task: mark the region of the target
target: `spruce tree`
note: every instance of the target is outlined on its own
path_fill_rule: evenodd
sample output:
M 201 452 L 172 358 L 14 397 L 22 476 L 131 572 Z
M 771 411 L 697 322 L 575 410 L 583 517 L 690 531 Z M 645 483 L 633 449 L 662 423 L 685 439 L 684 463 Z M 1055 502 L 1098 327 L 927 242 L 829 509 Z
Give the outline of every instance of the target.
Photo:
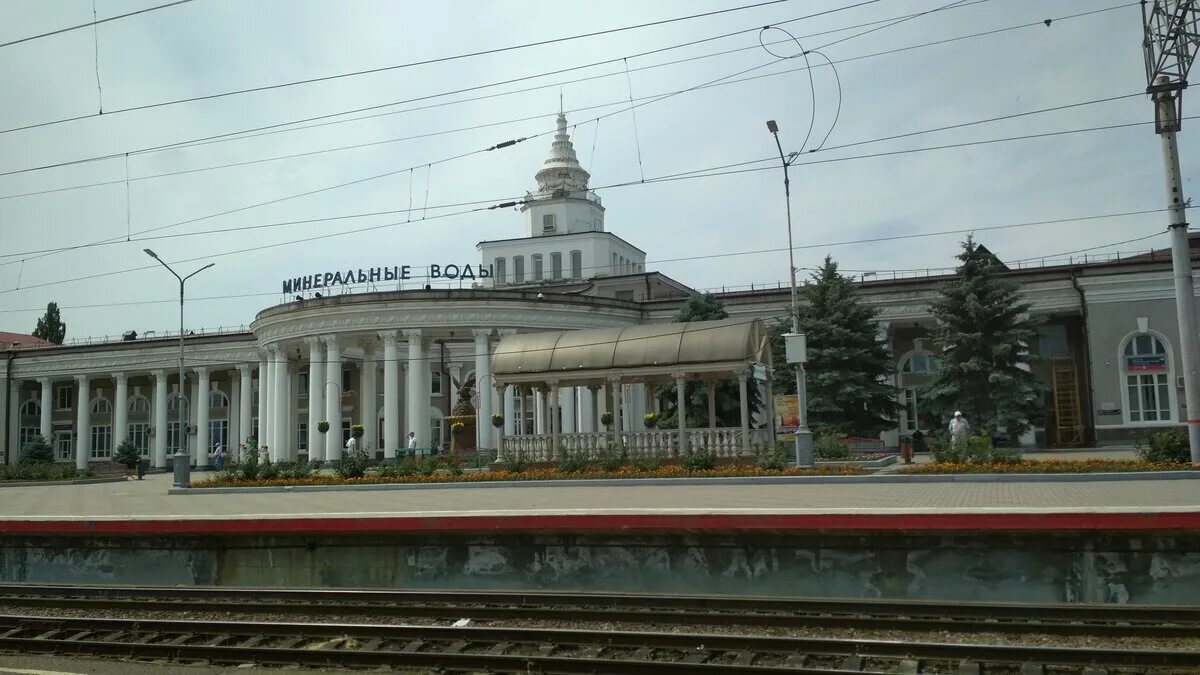
M 830 433 L 875 437 L 883 430 L 894 428 L 894 387 L 887 381 L 895 369 L 886 339 L 880 336 L 877 322 L 878 310 L 859 298 L 851 280 L 838 272 L 837 263 L 827 256 L 823 265 L 800 291 L 805 302 L 799 309 L 800 330 L 806 335 L 808 357 L 806 387 L 809 425 L 817 434 Z M 784 364 L 783 339 L 775 339 L 776 375 L 774 381 L 776 394 L 796 394 L 795 368 Z M 781 321 L 775 328 L 776 335 L 791 331 L 790 323 Z
M 32 335 L 58 345 L 64 343 L 66 332 L 66 324 L 62 322 L 57 302 L 50 302 L 43 317 L 38 319 L 36 327 Z
M 1028 347 L 1037 337 L 1036 323 L 1028 316 L 1030 304 L 1020 301 L 1018 284 L 999 277 L 1003 266 L 992 253 L 969 237 L 962 245 L 956 277 L 942 286 L 930 310 L 936 321 L 935 341 L 939 348 L 938 367 L 919 396 L 922 404 L 941 419 L 947 421 L 956 409 L 964 414 L 976 432 L 983 431 L 993 434 L 1003 427 L 1011 443 L 1033 423 L 1043 421 L 1045 388 L 1026 367 L 1030 361 Z

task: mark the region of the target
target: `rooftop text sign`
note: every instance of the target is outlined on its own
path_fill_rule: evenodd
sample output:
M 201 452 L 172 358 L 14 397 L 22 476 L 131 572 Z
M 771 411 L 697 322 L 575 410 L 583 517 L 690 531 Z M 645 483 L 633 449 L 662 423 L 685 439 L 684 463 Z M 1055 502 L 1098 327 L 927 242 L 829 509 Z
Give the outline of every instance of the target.
M 347 286 L 357 284 L 368 284 L 394 282 L 416 278 L 439 279 L 488 279 L 492 277 L 492 265 L 452 264 L 431 264 L 423 268 L 426 272 L 424 276 L 413 277 L 411 265 L 349 269 L 342 271 L 318 273 L 282 280 L 282 293 L 287 294 L 324 288 Z

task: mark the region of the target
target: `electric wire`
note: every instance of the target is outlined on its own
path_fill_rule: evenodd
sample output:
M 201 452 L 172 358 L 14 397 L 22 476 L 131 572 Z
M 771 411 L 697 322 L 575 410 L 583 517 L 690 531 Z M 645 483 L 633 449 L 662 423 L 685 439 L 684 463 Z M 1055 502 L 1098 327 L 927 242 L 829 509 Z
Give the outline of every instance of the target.
M 180 5 L 194 1 L 192 0 L 177 0 L 177 1 L 147 8 L 99 20 L 95 20 L 95 8 L 93 7 L 94 20 L 93 21 L 22 38 L 6 42 L 0 44 L 0 48 L 7 47 L 84 28 L 97 26 L 101 24 Z

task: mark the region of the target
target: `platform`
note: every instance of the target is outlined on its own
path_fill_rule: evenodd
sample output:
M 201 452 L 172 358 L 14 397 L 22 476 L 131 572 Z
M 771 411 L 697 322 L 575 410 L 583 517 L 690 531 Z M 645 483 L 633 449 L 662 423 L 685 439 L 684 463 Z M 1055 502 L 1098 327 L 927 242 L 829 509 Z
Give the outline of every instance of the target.
M 493 489 L 435 488 L 416 490 L 191 495 L 167 495 L 171 477 L 159 473 L 141 481 L 92 485 L 15 488 L 0 490 L 0 534 L 332 534 L 345 533 L 577 531 L 891 531 L 1044 531 L 1049 530 L 1200 531 L 1200 485 L 1191 480 L 1162 481 L 906 484 L 700 485 L 592 486 L 580 482 L 556 487 L 510 487 Z

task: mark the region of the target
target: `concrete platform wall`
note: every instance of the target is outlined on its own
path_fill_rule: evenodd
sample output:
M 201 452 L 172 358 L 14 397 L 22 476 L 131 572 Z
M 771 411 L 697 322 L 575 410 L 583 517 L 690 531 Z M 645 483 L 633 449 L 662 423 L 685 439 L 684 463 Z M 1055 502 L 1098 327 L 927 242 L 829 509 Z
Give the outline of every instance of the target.
M 516 535 L 435 535 L 311 537 L 131 538 L 56 538 L 9 536 L 0 540 L 0 582 L 490 589 L 532 589 L 710 593 L 993 601 L 1200 604 L 1200 536 L 1147 535 L 1099 537 L 1085 534 L 971 535 L 910 535 L 890 533 L 875 535 L 758 534 Z

